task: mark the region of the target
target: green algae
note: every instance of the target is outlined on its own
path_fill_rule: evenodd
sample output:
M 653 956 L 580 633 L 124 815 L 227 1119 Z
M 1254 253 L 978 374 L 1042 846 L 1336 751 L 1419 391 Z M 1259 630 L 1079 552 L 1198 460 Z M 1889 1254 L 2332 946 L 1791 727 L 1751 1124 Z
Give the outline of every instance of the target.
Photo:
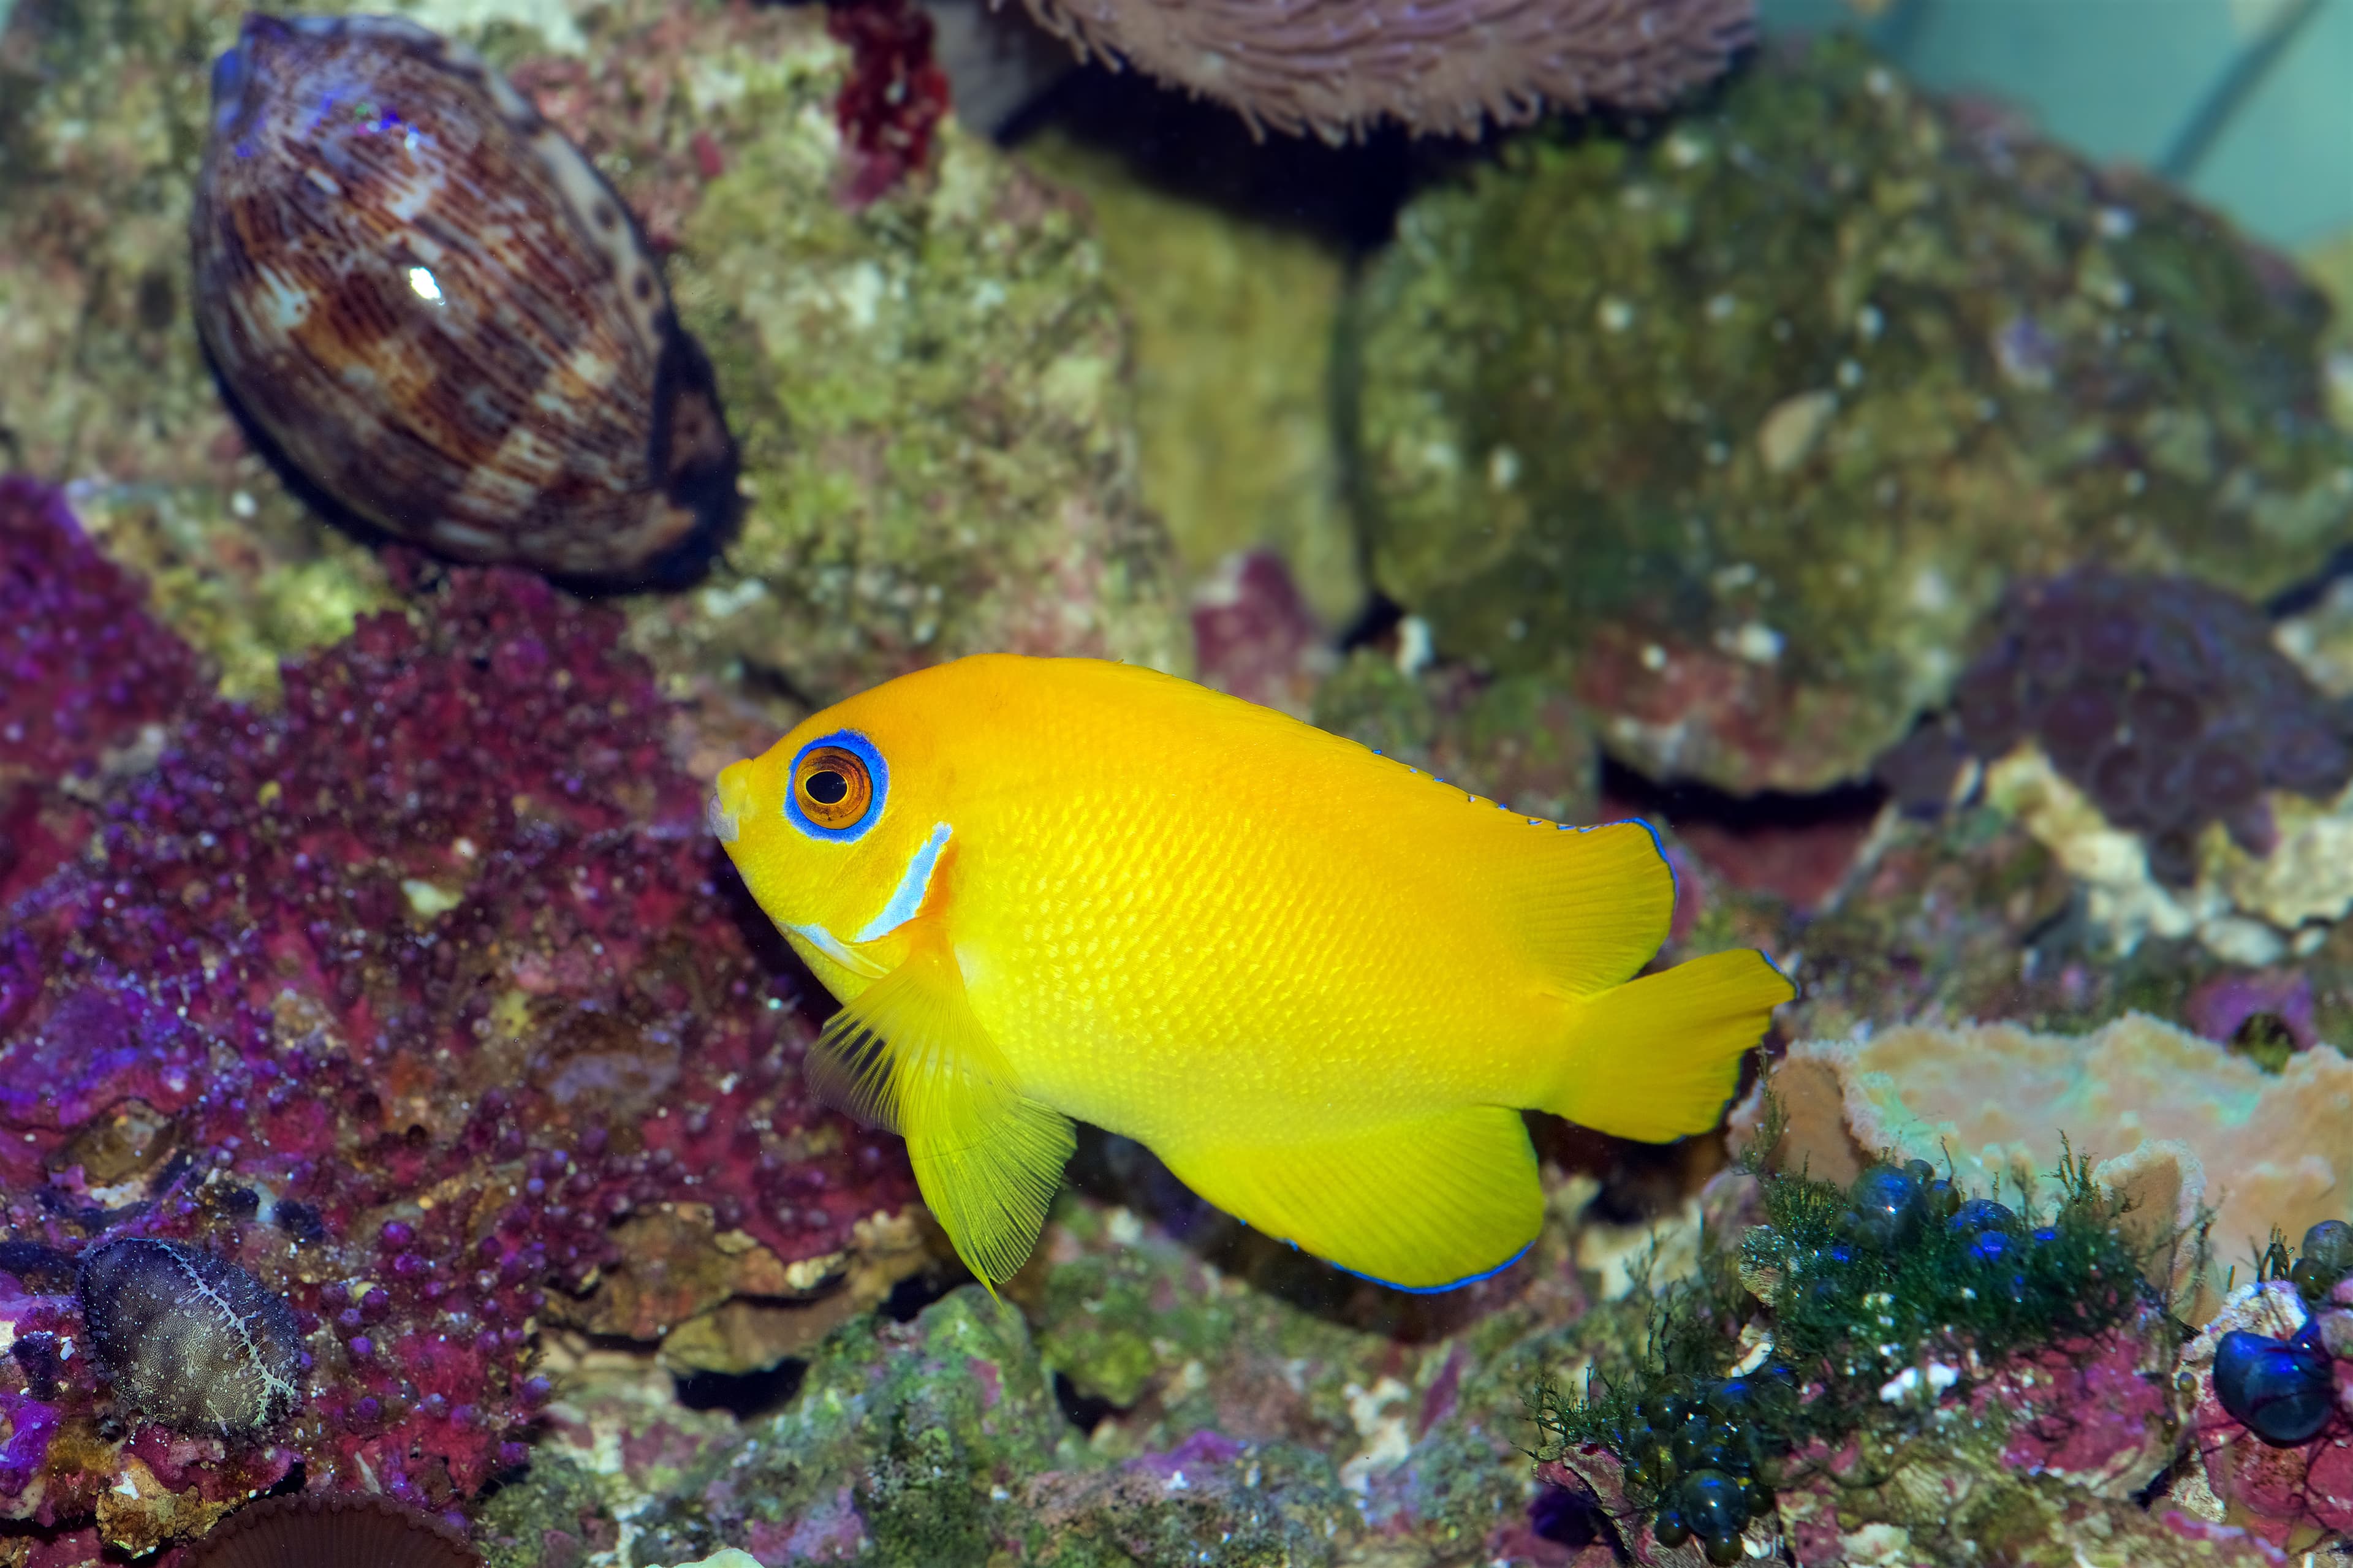
M 744 523 L 707 584 L 687 595 L 634 605 L 635 635 L 658 663 L 822 703 L 914 665 L 977 650 L 1093 654 L 1181 669 L 1190 658 L 1165 533 L 1137 502 L 1129 342 L 1082 205 L 952 125 L 942 126 L 934 167 L 861 208 L 840 200 L 841 152 L 829 110 L 843 69 L 839 49 L 807 23 L 749 41 L 707 40 L 692 60 L 698 111 L 727 157 L 682 222 L 670 277 L 682 320 L 710 351 L 744 459 Z
M 1372 648 L 1360 648 L 1317 689 L 1312 718 L 1320 726 L 1534 816 L 1562 822 L 1589 822 L 1598 809 L 1598 752 L 1588 722 L 1574 700 L 1550 680 L 1532 675 L 1482 679 L 1459 667 L 1440 667 L 1408 675 L 1394 658 Z
M 1440 652 L 1565 681 L 1604 716 L 1604 742 L 1654 775 L 1689 774 L 1732 790 L 1813 789 L 1858 774 L 1958 672 L 1971 630 L 2010 576 L 2091 560 L 2204 576 L 2260 597 L 2317 567 L 2353 516 L 2353 447 L 2318 415 L 2320 300 L 2179 197 L 1940 107 L 1846 41 L 1760 62 L 1708 110 L 1649 141 L 1529 137 L 1461 184 L 1415 199 L 1353 303 L 1355 461 L 1378 585 L 1431 624 Z
M 1736 1480 L 1747 1516 L 1790 1524 L 1832 1510 L 1849 1525 L 1901 1519 L 1959 1541 L 2010 1540 L 2019 1550 L 2049 1534 L 2071 1500 L 2036 1497 L 2040 1468 L 2009 1453 L 2021 1416 L 2004 1395 L 1972 1400 L 1971 1390 L 1998 1383 L 2012 1358 L 2030 1357 L 2022 1387 L 2048 1382 L 2072 1357 L 2086 1363 L 2119 1332 L 2133 1363 L 2169 1364 L 2178 1336 L 2141 1280 L 2146 1260 L 2121 1221 L 2123 1205 L 2094 1183 L 2088 1163 L 2067 1156 L 2054 1174 L 2055 1199 L 2040 1206 L 2025 1193 L 2019 1211 L 1965 1197 L 1924 1163 L 1869 1168 L 1851 1189 L 1785 1172 L 1760 1180 L 1761 1221 L 1704 1247 L 1700 1272 L 1657 1296 L 1642 1352 L 1596 1372 L 1581 1397 L 1545 1380 L 1528 1393 L 1538 1460 L 1603 1477 L 1665 1546 L 1701 1529 L 1683 1522 L 1694 1478 Z M 2116 1437 L 2126 1456 L 2169 1434 L 2154 1394 L 2146 1411 L 2118 1416 Z M 1768 1152 L 1779 1134 L 1770 1101 L 1752 1156 Z M 1728 1534 L 1710 1543 L 1710 1562 L 1738 1554 Z M 1924 1519 L 1916 1499 L 1939 1500 Z
M 1021 162 L 1086 196 L 1100 235 L 1106 279 L 1133 327 L 1142 500 L 1166 522 L 1184 568 L 1198 578 L 1229 552 L 1267 548 L 1283 556 L 1309 605 L 1328 625 L 1344 626 L 1362 609 L 1366 593 L 1354 525 L 1344 498 L 1330 411 L 1331 354 L 1346 272 L 1343 257 L 1317 239 L 1161 190 L 1124 161 L 1053 134 L 1023 144 Z
M 630 0 L 581 13 L 582 57 L 551 55 L 535 5 L 492 1 L 427 11 L 488 48 L 595 158 L 664 247 L 682 318 L 712 354 L 745 460 L 745 527 L 699 589 L 630 599 L 634 635 L 677 691 L 704 687 L 765 705 L 769 723 L 921 662 L 982 648 L 1094 653 L 1181 669 L 1190 658 L 1166 534 L 1137 501 L 1130 343 L 1082 205 L 950 125 L 932 171 L 858 211 L 839 199 L 844 158 L 831 108 L 848 65 L 819 14 Z M 243 442 L 207 371 L 190 321 L 186 227 L 191 186 L 208 127 L 208 61 L 234 40 L 244 6 L 234 0 L 111 0 L 18 16 L 0 49 L 0 463 L 48 479 L 77 481 L 76 503 L 108 549 L 156 580 L 159 612 L 212 657 L 232 695 L 271 696 L 278 658 L 343 636 L 355 613 L 392 602 L 375 552 L 322 523 Z
M 594 1530 L 597 1520 L 630 1521 L 632 1561 L 688 1562 L 748 1540 L 765 1556 L 842 1556 L 918 1568 L 942 1563 L 1034 1563 L 1085 1568 L 1201 1562 L 1324 1563 L 1352 1508 L 1324 1458 L 1296 1445 L 1219 1443 L 1145 1466 L 1121 1466 L 1090 1448 L 1062 1416 L 1022 1314 L 972 1286 L 951 1293 L 904 1324 L 860 1322 L 839 1330 L 815 1351 L 798 1391 L 783 1410 L 743 1423 L 647 1406 L 624 1392 L 588 1433 L 550 1444 L 531 1472 L 489 1501 L 480 1531 L 495 1568 L 527 1568 L 540 1563 L 543 1531 Z
M 158 614 L 210 658 L 226 695 L 274 700 L 280 658 L 347 636 L 357 614 L 391 604 L 390 588 L 374 556 L 344 537 L 321 530 L 238 436 L 219 397 L 191 323 L 186 227 L 193 175 L 208 123 L 208 60 L 233 41 L 245 7 L 232 0 L 109 0 L 108 4 L 42 7 L 19 17 L 0 40 L 0 467 L 72 485 L 72 505 L 105 550 L 150 578 Z

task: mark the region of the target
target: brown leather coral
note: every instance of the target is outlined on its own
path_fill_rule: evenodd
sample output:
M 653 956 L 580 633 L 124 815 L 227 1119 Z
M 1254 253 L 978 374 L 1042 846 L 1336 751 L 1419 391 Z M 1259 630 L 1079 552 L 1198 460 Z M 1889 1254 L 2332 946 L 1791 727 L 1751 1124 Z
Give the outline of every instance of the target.
M 376 1493 L 314 1493 L 271 1497 L 232 1514 L 194 1548 L 189 1568 L 482 1568 L 482 1560 L 462 1532 L 438 1517 Z
M 1526 121 L 1549 108 L 1580 110 L 1598 104 L 1637 110 L 1662 109 L 1688 89 L 1718 74 L 1753 35 L 1754 0 L 1027 0 L 1045 26 L 1111 64 L 1131 63 L 1148 74 L 1233 107 L 1253 123 L 1340 142 L 1386 117 L 1418 132 L 1475 135 L 1488 118 L 1503 124 Z

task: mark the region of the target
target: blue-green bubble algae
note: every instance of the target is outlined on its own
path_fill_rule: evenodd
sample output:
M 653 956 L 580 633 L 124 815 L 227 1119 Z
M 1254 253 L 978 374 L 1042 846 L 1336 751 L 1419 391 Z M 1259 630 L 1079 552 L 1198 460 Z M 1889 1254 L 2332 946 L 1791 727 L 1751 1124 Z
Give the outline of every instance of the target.
M 2141 1273 L 2147 1261 L 2117 1223 L 2119 1209 L 2072 1156 L 2058 1173 L 2056 1201 L 2023 1209 L 1962 1195 L 1925 1163 L 1873 1165 L 1843 1186 L 1788 1173 L 1762 1178 L 1762 1223 L 1706 1250 L 1698 1275 L 1662 1292 L 1652 1310 L 1647 1348 L 1630 1361 L 1602 1363 L 1581 1399 L 1544 1383 L 1530 1394 L 1540 1458 L 1597 1481 L 1621 1502 L 1623 1530 L 1726 1563 L 1789 1528 L 1827 1517 L 1847 1531 L 1878 1521 L 1939 1561 L 1958 1540 L 1998 1541 L 2024 1553 L 2062 1540 L 2085 1510 L 2102 1510 L 2103 1487 L 2089 1477 L 2049 1487 L 2034 1457 L 2050 1451 L 2039 1405 L 2055 1385 L 2088 1409 L 2087 1391 L 2169 1359 L 2168 1322 Z M 2103 1460 L 2130 1476 L 2162 1464 L 2167 1426 L 2154 1383 L 2143 1397 L 2098 1411 Z M 1957 1493 L 1948 1518 L 1905 1500 Z

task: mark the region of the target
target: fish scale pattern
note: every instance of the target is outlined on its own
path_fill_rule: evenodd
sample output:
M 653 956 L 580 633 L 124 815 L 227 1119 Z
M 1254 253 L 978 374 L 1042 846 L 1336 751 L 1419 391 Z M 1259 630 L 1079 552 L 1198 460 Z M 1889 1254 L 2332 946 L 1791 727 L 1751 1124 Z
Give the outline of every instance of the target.
M 1471 1100 L 1471 1085 L 1509 1085 L 1540 1021 L 1536 1006 L 1511 1007 L 1512 977 L 1501 976 L 1472 1014 L 1462 978 L 1476 924 L 1510 917 L 1480 910 L 1482 862 L 1559 852 L 1553 825 L 1534 825 L 1422 774 L 1380 775 L 1377 803 L 1332 798 L 1314 784 L 1272 783 L 1242 754 L 1177 755 L 1153 770 L 1194 806 L 1180 816 L 1139 816 L 1134 795 L 1106 782 L 1067 780 L 1031 791 L 987 831 L 1036 851 L 1001 858 L 1008 875 L 974 879 L 959 934 L 988 952 L 987 973 L 1026 977 L 1020 994 L 976 995 L 976 1005 L 1027 1083 L 1071 1112 L 1148 1141 L 1170 1133 L 1151 1109 L 1191 1100 L 1208 1080 L 1254 1137 L 1275 1142 L 1310 1132 L 1297 1112 L 1303 1097 L 1326 1114 L 1311 1131 L 1380 1123 Z M 1124 766 L 1169 742 L 1156 718 L 1095 711 L 1045 716 L 1045 754 Z M 1403 804 L 1406 822 L 1456 835 L 1467 855 L 1398 835 L 1387 821 Z M 1080 737 L 1131 730 L 1108 747 Z

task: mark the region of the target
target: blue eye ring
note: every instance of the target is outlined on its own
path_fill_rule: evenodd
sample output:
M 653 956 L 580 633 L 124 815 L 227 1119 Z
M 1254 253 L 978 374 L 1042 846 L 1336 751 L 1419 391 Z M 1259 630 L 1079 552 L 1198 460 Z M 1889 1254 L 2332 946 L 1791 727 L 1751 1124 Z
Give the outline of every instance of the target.
M 787 818 L 802 832 L 819 840 L 849 843 L 862 837 L 881 816 L 888 788 L 888 768 L 878 750 L 863 733 L 845 729 L 807 742 L 796 754 L 789 773 L 783 809 Z

